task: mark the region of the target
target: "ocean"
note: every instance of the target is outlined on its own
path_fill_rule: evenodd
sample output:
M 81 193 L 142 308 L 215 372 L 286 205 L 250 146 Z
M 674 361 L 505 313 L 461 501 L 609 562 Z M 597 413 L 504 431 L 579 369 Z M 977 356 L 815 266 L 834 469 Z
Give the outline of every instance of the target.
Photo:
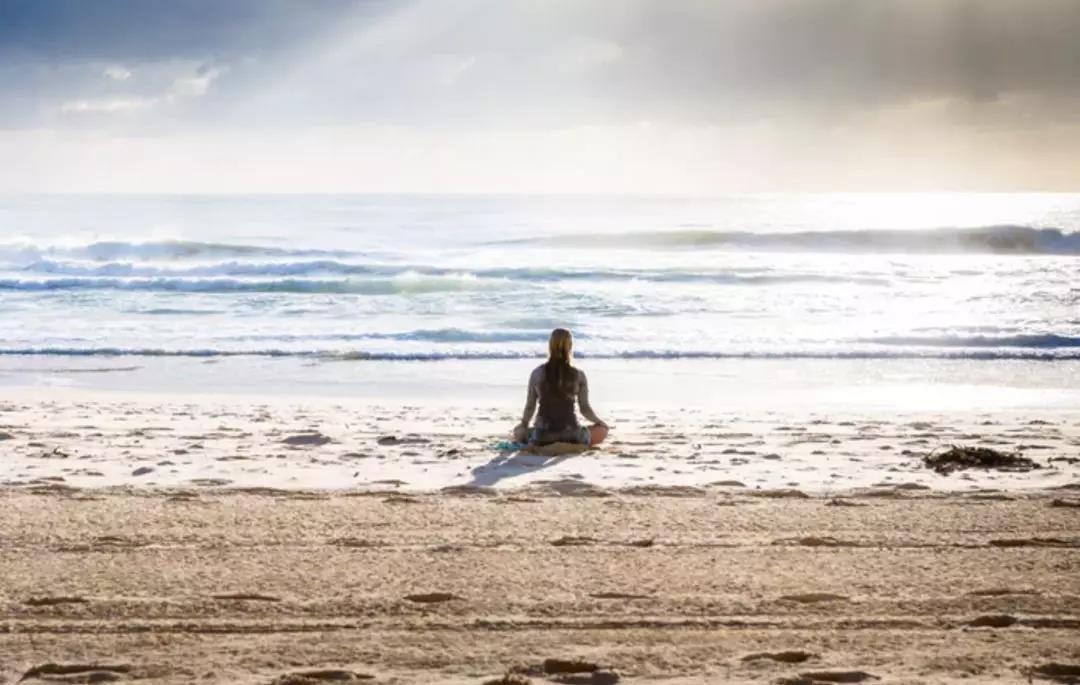
M 63 368 L 139 369 L 151 359 L 299 361 L 305 369 L 327 363 L 337 377 L 346 362 L 408 361 L 423 364 L 480 360 L 530 360 L 543 354 L 551 327 L 571 328 L 581 360 L 911 360 L 963 360 L 980 363 L 979 375 L 1006 361 L 1071 362 L 1080 357 L 1080 194 L 764 194 L 708 198 L 543 196 L 43 195 L 0 197 L 0 371 Z

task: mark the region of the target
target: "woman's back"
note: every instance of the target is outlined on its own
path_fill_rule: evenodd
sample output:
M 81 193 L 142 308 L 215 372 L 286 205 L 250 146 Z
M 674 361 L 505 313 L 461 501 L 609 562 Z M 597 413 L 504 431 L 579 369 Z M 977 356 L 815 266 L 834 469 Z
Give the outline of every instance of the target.
M 588 396 L 588 383 L 585 373 L 572 365 L 572 337 L 569 331 L 555 328 L 549 340 L 549 356 L 547 362 L 535 368 L 529 378 L 527 399 L 522 419 L 513 432 L 516 440 L 539 444 L 554 442 L 575 442 L 587 445 L 597 444 L 606 437 L 608 428 L 590 407 Z M 585 418 L 595 423 L 586 429 L 579 425 L 575 408 L 575 402 Z M 535 425 L 530 432 L 529 424 L 535 412 L 537 417 Z
M 585 383 L 584 374 L 574 367 L 568 367 L 561 377 L 546 363 L 535 369 L 530 380 L 538 400 L 537 426 L 549 431 L 560 431 L 577 428 L 578 424 L 575 404 Z

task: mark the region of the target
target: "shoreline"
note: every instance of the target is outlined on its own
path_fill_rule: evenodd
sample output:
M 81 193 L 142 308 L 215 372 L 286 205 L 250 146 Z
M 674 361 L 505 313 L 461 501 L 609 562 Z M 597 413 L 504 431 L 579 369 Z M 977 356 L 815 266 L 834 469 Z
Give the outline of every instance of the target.
M 460 487 L 511 489 L 548 482 L 613 491 L 641 488 L 723 488 L 750 491 L 795 490 L 812 495 L 835 495 L 871 489 L 907 488 L 934 491 L 1041 491 L 1080 482 L 1080 411 L 1061 410 L 957 412 L 748 410 L 736 412 L 689 407 L 622 408 L 601 414 L 615 427 L 606 443 L 579 455 L 548 456 L 518 452 L 504 442 L 517 419 L 517 406 L 486 407 L 320 400 L 265 401 L 228 397 L 53 391 L 0 396 L 0 485 L 7 487 L 266 488 L 292 490 L 396 490 L 404 492 L 433 492 Z M 1025 456 L 1037 467 L 1022 471 L 968 470 L 940 476 L 921 460 L 952 445 L 982 447 Z

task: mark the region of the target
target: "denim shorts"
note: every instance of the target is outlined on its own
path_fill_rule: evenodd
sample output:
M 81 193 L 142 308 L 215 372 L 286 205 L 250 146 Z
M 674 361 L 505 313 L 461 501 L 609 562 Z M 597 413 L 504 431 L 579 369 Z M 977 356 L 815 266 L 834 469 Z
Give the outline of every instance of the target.
M 530 445 L 545 445 L 560 442 L 581 444 L 587 447 L 590 445 L 591 435 L 589 428 L 582 426 L 574 428 L 570 428 L 560 431 L 551 431 L 534 427 L 529 432 L 528 441 Z

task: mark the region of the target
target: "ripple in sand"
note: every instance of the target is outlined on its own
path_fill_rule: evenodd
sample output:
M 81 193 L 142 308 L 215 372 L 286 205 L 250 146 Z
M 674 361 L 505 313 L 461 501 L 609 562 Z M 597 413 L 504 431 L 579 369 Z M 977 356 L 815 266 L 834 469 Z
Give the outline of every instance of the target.
M 640 600 L 652 598 L 652 595 L 642 594 L 637 594 L 618 592 L 603 592 L 599 593 L 593 593 L 589 594 L 589 597 L 594 599 L 609 600 Z
M 847 601 L 848 597 L 841 595 L 830 593 L 818 592 L 820 593 L 806 593 L 780 596 L 780 601 L 803 603 L 816 603 L 834 601 Z

